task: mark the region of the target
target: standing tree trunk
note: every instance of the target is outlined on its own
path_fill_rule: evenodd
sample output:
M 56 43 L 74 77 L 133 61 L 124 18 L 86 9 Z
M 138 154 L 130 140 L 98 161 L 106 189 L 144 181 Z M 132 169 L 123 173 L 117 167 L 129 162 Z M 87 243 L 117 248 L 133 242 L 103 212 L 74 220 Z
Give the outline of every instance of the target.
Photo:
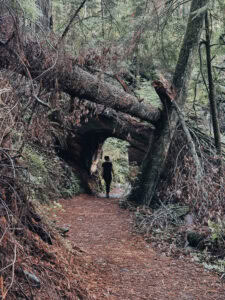
M 101 19 L 102 33 L 103 40 L 105 37 L 105 25 L 104 22 L 105 24 L 104 19 L 104 2 L 105 1 L 101 0 Z
M 218 116 L 217 106 L 215 98 L 214 85 L 212 75 L 211 57 L 210 40 L 209 25 L 208 14 L 206 11 L 205 18 L 205 23 L 206 39 L 205 43 L 206 51 L 207 66 L 208 76 L 208 83 L 209 89 L 208 94 L 210 106 L 210 110 L 212 121 L 214 135 L 215 145 L 217 152 L 217 153 L 220 157 L 222 152 L 221 147 L 221 140 Z
M 140 204 L 153 205 L 154 203 L 153 199 L 160 176 L 163 172 L 168 152 L 176 127 L 178 120 L 178 116 L 170 104 L 164 105 L 164 109 L 155 134 L 153 142 L 147 153 L 146 157 L 143 162 L 142 171 L 132 191 L 128 198 L 131 201 Z M 169 99 L 176 101 L 176 102 L 182 110 L 187 97 L 187 87 L 191 72 L 191 67 L 195 49 L 198 44 L 202 30 L 203 22 L 205 13 L 204 8 L 207 4 L 209 0 L 192 0 L 186 31 L 181 49 L 173 78 L 173 82 L 172 86 L 176 94 L 174 99 Z M 162 94 L 160 98 L 163 103 L 168 103 L 168 95 Z
M 36 32 L 47 32 L 51 30 L 53 25 L 52 16 L 52 7 L 51 0 L 37 0 L 36 2 L 41 11 L 42 15 L 39 19 L 37 24 L 36 25 Z

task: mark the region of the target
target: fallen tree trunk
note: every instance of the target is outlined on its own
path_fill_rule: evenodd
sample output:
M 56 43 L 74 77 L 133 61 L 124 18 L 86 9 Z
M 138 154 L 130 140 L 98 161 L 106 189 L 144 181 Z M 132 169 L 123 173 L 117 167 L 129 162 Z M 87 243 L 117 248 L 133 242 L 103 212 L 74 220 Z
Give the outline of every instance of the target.
M 102 149 L 105 140 L 110 137 L 117 138 L 129 142 L 129 154 L 133 151 L 138 154 L 138 160 L 136 161 L 140 166 L 140 163 L 144 158 L 148 144 L 151 140 L 154 131 L 153 127 L 147 123 L 139 122 L 137 119 L 125 114 L 106 107 L 102 105 L 92 103 L 88 101 L 84 101 L 81 105 L 79 101 L 74 101 L 71 113 L 72 118 L 60 108 L 49 113 L 49 118 L 52 122 L 52 126 L 56 126 L 56 129 L 60 127 L 65 129 L 61 138 L 55 136 L 56 141 L 59 139 L 64 141 L 58 144 L 57 148 L 63 153 L 66 158 L 76 163 L 83 168 L 89 173 L 92 168 L 93 160 L 96 160 L 99 149 Z M 66 107 L 64 111 L 69 111 Z
M 14 38 L 9 42 L 4 43 L 0 41 L 0 68 L 11 68 L 33 80 L 41 83 L 43 87 L 48 90 L 55 89 L 62 91 L 68 94 L 72 97 L 76 97 L 107 106 L 121 112 L 123 112 L 154 124 L 156 123 L 160 116 L 160 110 L 148 104 L 140 103 L 136 98 L 113 85 L 103 81 L 99 78 L 89 73 L 78 66 L 75 59 L 65 55 L 62 57 L 58 58 L 58 52 L 49 48 L 43 49 L 37 42 L 31 42 L 24 45 L 19 45 L 22 49 L 21 53 L 17 53 L 13 50 L 16 49 Z
M 82 105 L 84 105 L 84 110 L 89 112 L 83 116 L 84 120 L 80 123 L 81 126 L 77 127 L 72 123 L 71 125 L 74 129 L 76 133 L 80 134 L 84 134 L 91 131 L 103 132 L 107 132 L 109 136 L 124 140 L 130 143 L 134 147 L 141 150 L 146 148 L 150 140 L 150 136 L 153 135 L 154 127 L 148 123 L 140 122 L 136 119 L 127 114 L 119 112 L 105 106 L 92 103 L 88 101 L 84 101 Z M 79 103 L 76 103 L 74 107 L 75 111 L 79 109 Z

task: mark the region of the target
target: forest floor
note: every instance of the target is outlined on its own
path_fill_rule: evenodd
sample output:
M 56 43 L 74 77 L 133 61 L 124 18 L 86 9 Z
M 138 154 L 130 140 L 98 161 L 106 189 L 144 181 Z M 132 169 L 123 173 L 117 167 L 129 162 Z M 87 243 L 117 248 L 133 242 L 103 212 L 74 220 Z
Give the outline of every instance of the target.
M 70 230 L 66 239 L 70 241 L 76 245 L 80 251 L 83 261 L 78 270 L 83 283 L 89 294 L 91 299 L 95 299 L 100 300 L 104 299 L 137 300 L 141 299 L 156 300 L 221 300 L 225 299 L 225 287 L 218 276 L 211 272 L 205 270 L 202 266 L 192 262 L 190 258 L 176 259 L 158 253 L 151 247 L 151 243 L 147 243 L 142 236 L 135 233 L 133 223 L 133 217 L 130 211 L 121 209 L 118 205 L 119 199 L 118 191 L 114 191 L 108 200 L 102 196 L 97 197 L 83 194 L 75 198 L 61 201 L 63 208 L 58 214 L 58 221 L 61 226 L 70 226 Z

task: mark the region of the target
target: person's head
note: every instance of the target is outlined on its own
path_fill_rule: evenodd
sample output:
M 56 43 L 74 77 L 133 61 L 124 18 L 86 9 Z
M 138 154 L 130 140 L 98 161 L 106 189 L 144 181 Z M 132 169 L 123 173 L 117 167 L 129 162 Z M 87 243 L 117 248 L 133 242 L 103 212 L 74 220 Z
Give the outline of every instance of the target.
M 109 161 L 110 160 L 109 156 L 104 156 L 105 161 Z

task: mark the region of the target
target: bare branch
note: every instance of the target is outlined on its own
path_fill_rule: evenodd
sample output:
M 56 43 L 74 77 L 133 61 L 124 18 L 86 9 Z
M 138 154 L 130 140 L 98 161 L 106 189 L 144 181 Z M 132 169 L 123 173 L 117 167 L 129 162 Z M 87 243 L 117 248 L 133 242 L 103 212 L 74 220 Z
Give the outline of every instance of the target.
M 75 12 L 71 19 L 70 20 L 69 24 L 68 24 L 63 33 L 59 41 L 58 45 L 62 42 L 69 30 L 71 25 L 84 5 L 87 0 L 83 0 L 83 1 Z
M 188 143 L 189 148 L 191 152 L 192 156 L 196 166 L 196 180 L 199 182 L 202 176 L 202 169 L 201 164 L 196 151 L 195 144 L 193 140 L 186 124 L 185 121 L 183 114 L 180 109 L 178 105 L 174 100 L 172 103 L 172 104 L 176 111 L 179 118 L 181 124 L 185 133 Z
M 42 105 L 48 108 L 49 109 L 51 109 L 51 107 L 46 103 L 39 98 L 38 97 L 38 96 L 34 94 L 35 95 L 33 95 L 37 102 Z
M 15 243 L 14 250 L 14 256 L 12 264 L 11 262 L 12 270 L 12 276 L 10 284 L 8 288 L 2 297 L 4 299 L 5 299 L 7 295 L 13 284 L 15 275 L 15 264 L 17 256 L 17 247 Z

